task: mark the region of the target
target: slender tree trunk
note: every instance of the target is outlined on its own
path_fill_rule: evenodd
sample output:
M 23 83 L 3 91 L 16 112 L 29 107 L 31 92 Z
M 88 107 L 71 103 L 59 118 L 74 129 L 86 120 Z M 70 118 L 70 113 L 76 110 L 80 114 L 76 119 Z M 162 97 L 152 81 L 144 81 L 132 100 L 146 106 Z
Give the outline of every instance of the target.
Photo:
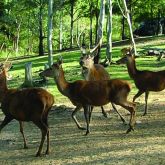
M 126 39 L 125 38 L 125 17 L 123 15 L 122 20 L 122 40 Z
M 27 45 L 26 50 L 24 54 L 25 55 L 29 55 L 31 51 L 31 47 L 33 46 L 31 46 L 33 42 L 30 42 L 30 32 L 31 34 L 30 27 L 30 21 L 31 15 L 30 17 L 30 12 L 28 12 L 28 28 L 27 41 Z M 30 11 L 30 7 L 29 5 L 29 9 Z
M 161 24 L 160 20 L 161 16 L 160 9 L 158 9 L 157 18 L 158 18 L 157 21 L 157 35 L 162 34 L 162 33 L 161 30 L 162 32 L 161 28 Z
M 74 12 L 73 14 L 74 10 L 74 0 L 71 4 L 70 13 L 71 20 L 70 29 L 70 48 L 74 47 L 73 46 L 73 31 L 74 17 Z
M 20 31 L 21 23 L 16 23 L 18 24 L 17 29 L 16 43 L 15 47 L 16 45 L 15 49 L 16 48 L 15 50 L 16 55 L 17 57 L 19 49 L 19 45 Z
M 99 13 L 97 9 L 98 5 L 98 0 L 97 0 L 96 5 L 97 3 L 96 7 L 97 6 L 95 9 L 95 18 L 96 22 L 95 29 L 95 44 L 97 44 L 97 37 L 98 25 L 99 17 Z
M 99 20 L 99 24 L 97 34 L 97 43 L 101 41 L 102 41 L 103 33 L 104 20 L 105 14 L 105 0 L 101 0 L 100 3 L 100 9 Z M 94 60 L 94 62 L 95 64 L 99 63 L 100 55 L 100 51 L 102 42 L 101 44 L 100 42 L 100 45 L 97 50 Z
M 92 17 L 93 17 L 92 11 L 93 7 L 93 4 L 91 2 L 90 7 L 90 48 L 93 44 L 92 33 L 93 32 L 92 29 L 93 21 Z
M 130 32 L 132 45 L 134 49 L 135 54 L 137 54 L 136 50 L 136 46 L 133 35 L 132 26 L 130 19 L 130 17 L 129 12 L 127 7 L 126 2 L 127 1 L 123 0 L 124 7 L 126 15 L 127 21 L 129 26 L 129 30 Z
M 39 16 L 39 56 L 43 56 L 44 54 L 43 41 L 44 37 L 43 36 L 43 32 L 42 19 L 42 9 L 43 11 L 42 5 L 42 1 L 40 0 Z
M 112 0 L 107 0 L 108 11 L 107 20 L 107 44 L 106 53 L 106 57 L 109 63 L 112 61 Z
M 104 20 L 105 14 L 105 0 L 101 0 L 100 3 L 100 9 L 99 20 L 99 24 L 97 34 L 98 34 L 97 39 L 97 44 L 100 40 L 101 38 L 102 40 L 103 32 Z
M 63 14 L 61 10 L 60 17 L 60 26 L 59 39 L 60 40 L 59 49 L 62 50 L 63 48 Z
M 53 54 L 52 49 L 52 31 L 53 27 L 51 26 L 53 26 L 52 21 L 53 23 L 53 0 L 49 0 L 48 9 L 48 35 L 47 39 L 48 47 L 48 63 L 50 68 L 53 63 L 53 59 L 52 54 Z
M 97 13 L 95 13 L 95 18 L 96 20 L 95 31 L 96 29 L 95 34 L 95 44 L 97 44 L 97 40 L 98 36 L 97 32 L 98 30 L 98 24 L 99 14 Z

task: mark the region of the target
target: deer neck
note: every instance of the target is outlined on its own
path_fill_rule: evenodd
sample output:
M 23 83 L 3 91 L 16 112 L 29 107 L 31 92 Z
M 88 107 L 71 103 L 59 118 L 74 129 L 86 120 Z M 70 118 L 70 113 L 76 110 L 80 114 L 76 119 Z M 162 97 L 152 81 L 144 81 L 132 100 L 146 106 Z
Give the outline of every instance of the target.
M 136 76 L 137 72 L 136 63 L 135 65 L 135 60 L 133 57 L 131 61 L 130 59 L 127 63 L 128 72 L 131 78 L 134 78 Z
M 8 90 L 7 85 L 6 75 L 5 70 L 1 73 L 0 78 L 0 101 L 1 103 L 6 94 Z
M 57 85 L 58 90 L 63 94 L 63 95 L 68 96 L 68 88 L 69 84 L 66 80 L 64 76 L 64 72 L 62 68 L 61 67 L 58 77 L 56 75 L 55 78 L 54 78 Z

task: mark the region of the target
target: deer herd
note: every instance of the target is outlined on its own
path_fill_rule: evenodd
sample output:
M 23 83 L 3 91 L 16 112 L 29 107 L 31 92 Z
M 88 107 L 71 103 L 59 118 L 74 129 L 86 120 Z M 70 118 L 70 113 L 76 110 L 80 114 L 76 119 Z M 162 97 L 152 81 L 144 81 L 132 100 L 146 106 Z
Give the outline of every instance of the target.
M 119 105 L 125 109 L 130 112 L 130 118 L 128 130 L 125 132 L 128 133 L 133 130 L 136 122 L 135 119 L 135 106 L 136 108 L 135 100 L 141 95 L 145 92 L 145 108 L 144 115 L 146 115 L 148 107 L 147 106 L 148 96 L 150 91 L 160 91 L 165 89 L 165 70 L 160 71 L 156 72 L 150 71 L 141 71 L 136 68 L 135 57 L 133 53 L 133 49 L 127 48 L 122 49 L 123 57 L 116 62 L 117 64 L 121 64 L 125 63 L 127 67 L 130 78 L 133 79 L 136 86 L 139 92 L 133 97 L 133 101 L 128 101 L 128 96 L 131 90 L 130 82 L 120 79 L 111 79 L 109 74 L 104 68 L 101 64 L 94 64 L 93 58 L 91 55 L 91 53 L 97 49 L 95 48 L 89 54 L 85 53 L 80 59 L 80 65 L 82 69 L 82 74 L 85 80 L 77 80 L 73 82 L 68 82 L 65 77 L 65 73 L 62 66 L 63 61 L 62 58 L 58 59 L 51 67 L 52 68 L 47 69 L 40 73 L 40 76 L 45 79 L 48 77 L 54 78 L 57 87 L 61 94 L 69 98 L 69 99 L 75 107 L 72 113 L 72 117 L 75 123 L 79 129 L 86 130 L 86 135 L 90 133 L 90 128 L 89 126 L 91 118 L 92 113 L 94 106 L 100 106 L 104 117 L 108 117 L 103 107 L 106 104 L 110 103 L 115 111 L 120 117 L 123 123 L 125 123 L 125 119 L 123 117 L 118 111 L 115 105 Z M 20 126 L 20 131 L 22 134 L 24 142 L 24 148 L 27 148 L 27 144 L 26 139 L 24 135 L 23 128 L 23 121 L 31 121 L 40 129 L 42 134 L 41 139 L 40 145 L 36 156 L 41 156 L 42 148 L 46 137 L 47 139 L 47 148 L 45 154 L 49 154 L 49 137 L 48 114 L 52 107 L 54 103 L 54 96 L 45 90 L 46 89 L 38 88 L 12 89 L 8 89 L 7 84 L 7 70 L 5 66 L 6 61 L 0 64 L 0 99 L 2 112 L 4 113 L 4 119 L 0 125 L 0 131 L 10 122 L 15 119 L 19 122 Z M 83 109 L 86 123 L 86 128 L 82 127 L 75 116 L 79 110 Z

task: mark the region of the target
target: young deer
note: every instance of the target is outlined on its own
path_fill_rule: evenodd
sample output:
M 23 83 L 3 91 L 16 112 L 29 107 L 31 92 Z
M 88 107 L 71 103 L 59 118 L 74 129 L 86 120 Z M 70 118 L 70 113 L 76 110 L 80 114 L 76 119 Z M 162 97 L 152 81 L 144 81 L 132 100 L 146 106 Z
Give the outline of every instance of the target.
M 76 107 L 72 114 L 72 117 L 76 124 L 79 129 L 83 129 L 78 122 L 76 118 L 76 113 L 82 108 L 83 108 L 87 126 L 86 135 L 90 132 L 89 129 L 89 107 L 92 106 L 102 106 L 110 102 L 121 106 L 129 111 L 131 115 L 130 119 L 129 128 L 127 131 L 127 133 L 133 130 L 135 122 L 135 104 L 131 102 L 127 101 L 127 97 L 130 91 L 130 85 L 125 81 L 119 79 L 99 81 L 91 81 L 79 80 L 72 82 L 67 82 L 65 78 L 61 60 L 59 60 L 59 61 L 53 64 L 52 67 L 54 74 L 54 78 L 57 85 L 58 90 L 65 96 L 69 98 L 70 100 Z
M 148 96 L 150 91 L 154 91 L 156 92 L 161 91 L 165 89 L 165 70 L 155 72 L 146 70 L 141 71 L 136 68 L 135 59 L 134 55 L 131 54 L 133 54 L 131 48 L 126 48 L 122 49 L 123 54 L 125 54 L 125 56 L 117 61 L 115 62 L 119 64 L 124 64 L 124 62 L 127 66 L 128 71 L 129 75 L 134 81 L 135 84 L 138 89 L 138 93 L 134 96 L 133 101 L 134 103 L 136 99 L 144 93 L 145 93 L 145 110 L 143 115 L 146 115 L 147 113 L 148 108 L 147 106 Z
M 26 140 L 24 135 L 22 123 L 24 121 L 31 121 L 41 130 L 42 136 L 39 148 L 37 153 L 36 156 L 40 156 L 45 138 L 47 134 L 47 147 L 46 154 L 49 154 L 49 138 L 48 117 L 48 113 L 54 103 L 54 99 L 53 95 L 52 95 L 45 90 L 41 88 L 36 88 L 20 89 L 9 89 L 7 88 L 6 79 L 6 71 L 3 65 L 4 64 L 0 64 L 0 97 L 1 107 L 5 117 L 0 126 L 0 131 L 10 122 L 14 119 L 18 120 L 20 124 L 20 130 L 23 136 L 24 142 L 24 148 L 27 148 Z
M 94 64 L 93 58 L 95 57 L 89 55 L 85 55 L 81 57 L 80 58 L 80 64 L 82 68 L 82 74 L 85 80 L 90 81 L 106 80 L 110 80 L 110 76 L 109 74 L 104 68 L 101 64 Z M 114 108 L 114 109 L 118 114 L 123 122 L 124 124 L 125 122 L 125 121 L 121 114 L 118 111 L 113 103 L 111 103 L 113 108 Z M 103 106 L 101 106 L 102 112 L 105 117 L 107 117 L 107 115 L 105 111 L 104 110 Z M 92 106 L 91 112 L 92 112 L 93 108 Z M 91 115 L 91 113 L 89 114 Z

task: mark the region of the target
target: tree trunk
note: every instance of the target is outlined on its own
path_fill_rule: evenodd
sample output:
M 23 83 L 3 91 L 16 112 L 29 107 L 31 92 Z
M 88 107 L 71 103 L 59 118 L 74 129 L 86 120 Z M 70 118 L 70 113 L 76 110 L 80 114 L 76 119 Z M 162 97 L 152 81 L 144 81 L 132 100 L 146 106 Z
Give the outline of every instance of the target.
M 43 11 L 42 5 L 42 1 L 40 0 L 40 4 L 39 15 L 39 56 L 43 56 L 44 54 L 43 41 L 44 36 L 43 38 L 43 32 L 42 19 L 42 9 Z
M 52 29 L 53 24 L 52 26 L 53 14 L 53 0 L 49 0 L 48 9 L 48 35 L 47 39 L 48 47 L 48 63 L 50 68 L 53 63 L 52 50 L 52 31 L 53 27 Z
M 100 3 L 100 9 L 99 20 L 99 24 L 97 34 L 97 44 L 101 39 L 102 41 L 103 31 L 104 22 L 105 10 L 105 0 L 101 0 Z M 101 42 L 100 45 L 97 50 L 96 54 L 94 58 L 94 62 L 95 64 L 99 63 L 100 56 Z
M 70 48 L 74 47 L 73 46 L 73 31 L 74 17 L 73 19 L 74 15 L 74 12 L 73 14 L 74 10 L 74 1 L 71 2 L 70 15 L 71 20 L 70 29 Z
M 15 51 L 17 57 L 19 49 L 19 44 L 20 32 L 21 22 L 17 22 L 17 21 L 16 19 L 17 27 L 17 32 L 16 39 L 15 43 L 16 41 L 15 46 Z
M 122 20 L 122 40 L 125 40 L 126 35 L 125 34 L 125 17 L 123 15 Z
M 63 48 L 63 18 L 62 20 L 63 14 L 61 10 L 60 17 L 60 25 L 59 38 L 60 43 L 59 44 L 59 49 L 62 50 Z
M 132 47 L 133 45 L 135 56 L 137 54 L 136 49 L 136 47 L 133 35 L 132 26 L 130 19 L 130 17 L 129 12 L 127 7 L 126 2 L 127 1 L 123 0 L 124 7 L 125 11 L 128 24 L 131 37 Z
M 25 64 L 25 80 L 22 86 L 25 87 L 32 87 L 33 85 L 32 71 L 32 64 L 33 63 L 29 62 Z
M 110 63 L 112 59 L 112 0 L 107 0 L 108 11 L 107 20 L 107 44 L 106 53 L 106 57 L 108 61 L 108 63 Z
M 98 33 L 97 35 L 98 27 L 98 22 L 99 16 L 96 12 L 95 17 L 96 21 L 95 30 L 96 30 L 95 33 L 95 44 L 97 44 L 97 37 Z
M 158 11 L 157 15 L 158 13 L 157 18 L 157 35 L 162 34 L 161 25 L 160 19 L 161 19 L 160 9 L 158 9 Z
M 90 7 L 90 48 L 93 44 L 92 33 L 92 23 L 93 25 L 92 18 L 93 17 L 92 12 L 93 4 L 91 2 Z

